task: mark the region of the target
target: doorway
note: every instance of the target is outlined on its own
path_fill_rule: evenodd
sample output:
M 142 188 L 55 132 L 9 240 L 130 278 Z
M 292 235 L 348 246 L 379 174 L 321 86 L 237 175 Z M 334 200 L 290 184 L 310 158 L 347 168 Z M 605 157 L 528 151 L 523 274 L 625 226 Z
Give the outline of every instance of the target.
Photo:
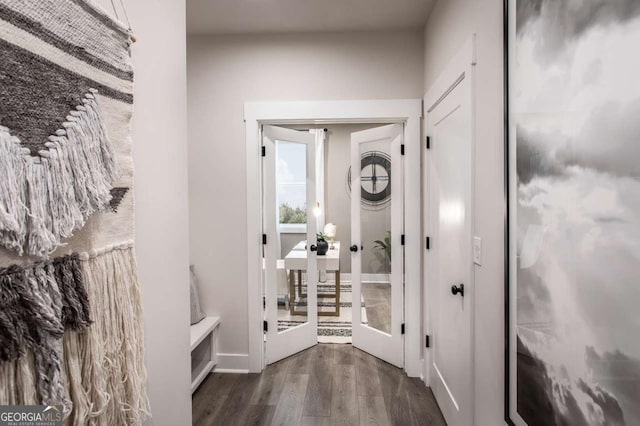
M 270 364 L 318 343 L 349 343 L 399 367 L 403 365 L 402 334 L 404 283 L 403 216 L 403 124 L 334 124 L 326 126 L 263 126 L 262 178 L 263 192 L 262 202 L 264 241 L 264 289 L 266 332 L 266 363 Z
M 423 339 L 421 323 L 420 282 L 421 278 L 420 251 L 422 245 L 420 241 L 420 130 L 421 100 L 405 100 L 333 101 L 307 102 L 253 102 L 245 104 L 245 112 L 247 155 L 247 225 L 249 330 L 249 372 L 261 372 L 266 364 L 265 339 L 263 311 L 264 302 L 262 288 L 264 269 L 263 259 L 262 170 L 262 135 L 261 130 L 263 125 L 300 125 L 304 123 L 323 126 L 334 124 L 374 124 L 395 123 L 403 125 L 405 150 L 404 181 L 405 206 L 403 220 L 406 239 L 404 247 L 405 260 L 404 275 L 404 289 L 406 300 L 404 311 L 405 335 L 401 334 L 403 366 L 410 377 L 420 377 Z

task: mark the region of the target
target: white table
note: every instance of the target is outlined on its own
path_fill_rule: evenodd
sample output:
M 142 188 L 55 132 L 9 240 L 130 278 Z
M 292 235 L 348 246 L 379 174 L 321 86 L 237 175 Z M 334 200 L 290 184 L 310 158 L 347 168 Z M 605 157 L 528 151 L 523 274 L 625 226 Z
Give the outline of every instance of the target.
M 298 292 L 300 297 L 306 297 L 302 291 L 302 271 L 306 271 L 307 267 L 307 254 L 306 241 L 301 241 L 288 253 L 284 260 L 285 269 L 289 270 L 289 280 L 291 300 L 290 303 L 290 311 L 291 315 L 299 314 L 295 310 L 296 286 L 295 271 L 297 271 L 298 279 Z M 336 285 L 334 294 L 318 294 L 318 298 L 335 298 L 336 304 L 336 308 L 334 312 L 317 312 L 321 316 L 339 316 L 340 312 L 340 242 L 337 241 L 333 243 L 333 250 L 331 246 L 325 255 L 317 255 L 317 266 L 318 270 L 335 271 L 335 277 Z

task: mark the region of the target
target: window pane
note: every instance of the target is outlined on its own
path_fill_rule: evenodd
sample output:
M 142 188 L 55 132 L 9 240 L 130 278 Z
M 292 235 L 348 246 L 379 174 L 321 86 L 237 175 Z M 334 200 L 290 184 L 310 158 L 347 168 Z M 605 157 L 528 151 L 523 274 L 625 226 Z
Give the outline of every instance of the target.
M 279 141 L 277 141 L 276 148 L 277 161 L 276 166 L 277 197 L 278 209 L 279 223 L 296 224 L 306 224 L 306 146 L 302 144 Z
M 276 196 L 278 220 L 280 224 L 298 224 L 301 228 L 306 229 L 307 221 L 307 188 L 306 184 L 307 170 L 306 164 L 307 158 L 307 145 L 302 143 L 296 143 L 276 141 Z M 298 262 L 300 251 L 294 248 L 288 253 L 280 253 L 285 258 L 278 262 L 278 332 L 283 333 L 293 328 L 308 324 L 307 285 L 308 281 L 306 267 L 307 262 Z M 291 234 L 297 245 L 302 247 L 302 253 L 307 253 L 304 241 L 306 237 L 303 230 L 301 234 Z

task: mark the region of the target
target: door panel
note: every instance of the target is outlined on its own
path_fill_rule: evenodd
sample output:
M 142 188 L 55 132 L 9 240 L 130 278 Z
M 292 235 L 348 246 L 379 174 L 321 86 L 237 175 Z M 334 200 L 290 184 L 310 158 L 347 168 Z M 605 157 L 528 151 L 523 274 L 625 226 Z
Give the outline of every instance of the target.
M 403 351 L 401 330 L 403 318 L 403 248 L 402 244 L 403 222 L 402 163 L 401 148 L 403 137 L 403 125 L 395 124 L 352 133 L 351 138 L 351 214 L 352 252 L 352 293 L 354 304 L 359 300 L 364 303 L 364 309 L 353 309 L 353 345 L 398 367 L 403 367 Z
M 266 351 L 267 364 L 272 363 L 315 345 L 317 341 L 317 281 L 318 277 L 316 253 L 313 249 L 316 239 L 316 222 L 312 209 L 316 202 L 315 167 L 315 135 L 305 132 L 265 125 L 263 129 L 263 142 L 265 149 L 263 160 L 263 230 L 267 237 L 267 243 L 264 247 L 265 308 L 268 325 Z M 300 249 L 285 253 L 281 250 L 279 226 L 284 223 L 301 227 L 306 234 L 306 240 L 313 244 L 299 243 Z
M 431 387 L 448 424 L 454 426 L 467 426 L 473 424 L 473 399 L 471 327 L 473 303 L 473 281 L 471 256 L 472 224 L 472 150 L 473 134 L 471 76 L 470 72 L 450 76 L 451 84 L 439 93 L 429 93 L 426 98 L 438 100 L 427 112 L 426 122 L 430 143 L 425 184 L 429 193 L 426 209 L 429 219 L 426 224 L 426 231 L 433 241 L 431 249 L 426 256 L 426 276 L 432 346 L 429 369 Z

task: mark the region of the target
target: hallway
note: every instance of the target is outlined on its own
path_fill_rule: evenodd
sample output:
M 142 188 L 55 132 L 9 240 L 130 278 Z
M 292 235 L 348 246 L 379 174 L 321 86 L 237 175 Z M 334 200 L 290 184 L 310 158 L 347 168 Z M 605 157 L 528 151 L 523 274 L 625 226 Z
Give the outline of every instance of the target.
M 260 374 L 210 374 L 193 396 L 193 424 L 198 425 L 333 425 L 337 424 L 354 425 L 446 425 L 430 391 L 418 378 L 408 378 L 401 370 L 349 345 L 320 344 L 314 347 L 269 366 Z

